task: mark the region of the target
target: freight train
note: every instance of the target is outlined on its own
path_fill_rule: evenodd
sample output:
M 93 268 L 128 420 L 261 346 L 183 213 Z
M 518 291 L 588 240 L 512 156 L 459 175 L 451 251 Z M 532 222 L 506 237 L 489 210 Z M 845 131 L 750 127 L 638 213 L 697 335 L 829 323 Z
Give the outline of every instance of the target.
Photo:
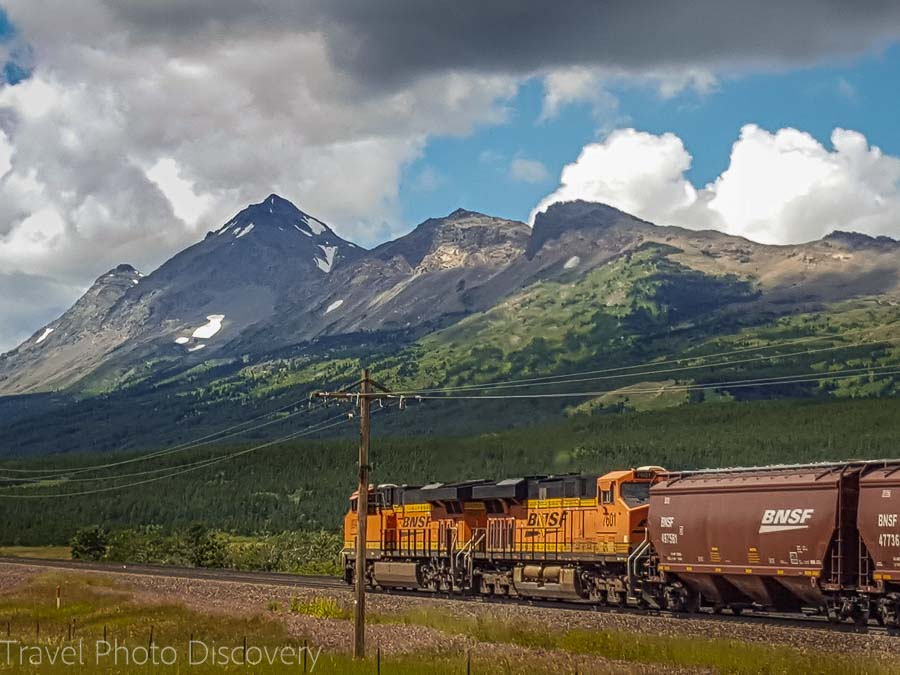
M 832 621 L 867 622 L 871 618 L 885 625 L 900 627 L 900 460 L 684 472 L 669 472 L 655 465 L 594 475 L 535 476 L 494 481 L 479 480 L 418 486 L 379 485 L 368 490 L 365 581 L 370 587 L 570 601 L 691 612 L 705 606 L 737 613 L 750 609 L 824 614 Z M 345 519 L 342 561 L 346 582 L 355 580 L 356 492 Z

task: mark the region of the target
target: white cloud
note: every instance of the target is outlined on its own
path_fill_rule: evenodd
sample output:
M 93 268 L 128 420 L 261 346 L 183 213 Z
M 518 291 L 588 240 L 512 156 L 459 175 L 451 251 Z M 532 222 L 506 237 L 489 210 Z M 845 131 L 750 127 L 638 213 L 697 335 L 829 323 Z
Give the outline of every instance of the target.
M 704 96 L 717 88 L 718 80 L 712 71 L 694 66 L 649 69 L 638 71 L 631 71 L 619 68 L 575 66 L 550 71 L 543 76 L 544 97 L 539 122 L 544 122 L 555 117 L 567 105 L 585 103 L 591 106 L 594 117 L 601 123 L 622 122 L 618 99 L 609 89 L 613 87 L 645 87 L 655 91 L 661 99 L 670 99 L 689 90 Z
M 540 161 L 532 159 L 517 157 L 510 162 L 509 171 L 509 176 L 513 181 L 528 183 L 540 183 L 549 179 L 550 175 L 546 167 Z
M 181 177 L 177 163 L 172 158 L 165 158 L 160 160 L 146 172 L 147 177 L 158 186 L 169 201 L 176 216 L 187 224 L 194 226 L 209 209 L 213 201 L 210 194 L 198 195 L 194 192 L 192 183 Z
M 850 103 L 857 103 L 859 102 L 857 89 L 853 84 L 844 77 L 842 76 L 838 78 L 836 87 L 839 95 Z
M 659 136 L 630 129 L 613 131 L 603 142 L 586 145 L 576 161 L 563 169 L 559 188 L 539 204 L 535 211 L 540 211 L 553 202 L 581 199 L 606 202 L 623 210 L 652 219 L 666 217 L 671 213 L 687 207 L 696 200 L 696 192 L 682 175 L 690 166 L 691 158 L 678 137 L 670 133 Z
M 585 102 L 591 104 L 597 117 L 609 112 L 614 112 L 618 105 L 617 99 L 605 89 L 605 74 L 601 71 L 584 67 L 570 67 L 549 72 L 543 79 L 544 95 L 542 110 L 539 121 L 544 121 L 554 118 L 565 105 Z
M 34 77 L 16 87 L 3 87 L 0 104 L 8 122 L 0 123 L 17 151 L 12 171 L 24 176 L 34 169 L 48 199 L 68 215 L 109 176 L 126 170 L 131 187 L 145 193 L 145 199 L 131 203 L 132 214 L 118 213 L 120 223 L 144 221 L 144 228 L 174 230 L 178 245 L 195 238 L 243 206 L 274 190 L 333 224 L 341 234 L 370 242 L 371 229 L 396 216 L 397 177 L 403 166 L 420 155 L 428 134 L 466 134 L 477 124 L 503 122 L 507 113 L 503 103 L 516 92 L 516 78 L 504 75 L 452 72 L 433 73 L 392 87 L 373 87 L 344 73 L 330 58 L 322 33 L 307 25 L 252 24 L 223 38 L 223 24 L 192 33 L 189 40 L 161 33 L 152 35 L 102 0 L 85 0 L 76 12 L 59 0 L 11 0 L 9 8 L 13 21 L 39 54 Z
M 11 158 L 12 160 L 13 149 L 6 134 L 0 130 L 0 180 L 12 169 Z
M 421 169 L 412 181 L 412 186 L 417 190 L 423 192 L 433 192 L 437 190 L 447 182 L 447 178 L 433 166 L 427 165 Z
M 679 225 L 695 229 L 713 228 L 765 243 L 796 243 L 819 238 L 836 229 L 851 230 L 873 235 L 900 236 L 900 158 L 884 155 L 880 149 L 869 145 L 861 133 L 835 128 L 829 149 L 805 132 L 790 128 L 771 133 L 755 125 L 745 125 L 732 149 L 729 166 L 716 180 L 697 191 L 684 176 L 692 161 L 680 138 L 670 133 L 659 136 L 630 129 L 617 130 L 603 141 L 585 147 L 576 161 L 563 169 L 560 188 L 539 203 L 531 217 L 552 203 L 580 199 L 603 202 L 656 223 Z

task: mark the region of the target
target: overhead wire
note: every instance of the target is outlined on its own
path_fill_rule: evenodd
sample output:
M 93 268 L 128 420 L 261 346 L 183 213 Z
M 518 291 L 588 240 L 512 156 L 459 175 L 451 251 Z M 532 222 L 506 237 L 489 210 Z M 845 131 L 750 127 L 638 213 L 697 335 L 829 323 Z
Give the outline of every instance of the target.
M 0 467 L 0 471 L 8 473 L 37 474 L 39 478 L 43 480 L 53 476 L 70 476 L 138 462 L 146 461 L 178 452 L 195 448 L 214 441 L 218 442 L 272 425 L 325 407 L 321 404 L 308 408 L 304 408 L 271 421 L 241 429 L 239 427 L 252 423 L 301 404 L 297 401 L 241 423 L 226 428 L 191 441 L 184 442 L 171 447 L 117 461 L 69 468 L 23 469 Z
M 138 486 L 163 480 L 218 464 L 269 447 L 341 425 L 345 422 L 348 417 L 347 413 L 343 413 L 310 427 L 249 448 L 217 457 L 203 459 L 176 467 L 167 467 L 168 472 L 164 475 L 124 484 L 74 492 L 26 494 L 11 494 L 0 492 L 0 498 L 49 498 L 79 496 L 95 494 Z M 119 478 L 118 476 L 101 477 L 106 480 Z M 158 473 L 162 470 L 156 469 L 144 473 Z M 5 489 L 16 489 L 13 487 Z
M 249 448 L 222 456 L 200 460 L 176 467 L 167 467 L 172 470 L 164 475 L 124 484 L 73 492 L 26 494 L 10 494 L 0 491 L 0 499 L 25 499 L 62 498 L 80 496 L 86 496 L 135 487 L 168 479 L 192 472 L 197 471 L 276 445 L 308 435 L 338 427 L 353 418 L 353 413 L 344 412 L 308 428 Z M 390 403 L 385 406 L 372 411 L 373 416 L 398 405 Z M 120 478 L 125 476 L 104 477 L 104 479 Z M 145 473 L 156 473 L 161 470 L 153 470 Z M 12 487 L 4 489 L 16 489 Z
M 696 389 L 729 388 L 752 386 L 766 386 L 829 380 L 863 376 L 870 373 L 884 376 L 898 374 L 900 370 L 896 370 L 884 372 L 883 369 L 890 368 L 898 369 L 897 365 L 864 367 L 834 371 L 825 374 L 809 377 L 799 374 L 718 382 L 664 386 L 645 389 L 622 388 L 598 391 L 562 392 L 549 392 L 525 394 L 472 394 L 416 395 L 414 399 L 429 400 L 498 400 L 596 397 L 610 394 L 621 393 L 631 394 L 640 393 L 657 393 L 661 391 L 687 391 Z
M 575 378 L 573 373 L 568 376 L 573 379 L 533 382 L 522 382 L 510 384 L 493 383 L 468 387 L 465 391 L 490 391 L 500 389 L 516 389 L 573 384 L 595 381 L 618 379 L 628 377 L 641 377 L 710 368 L 727 367 L 777 359 L 786 359 L 807 356 L 875 344 L 900 342 L 900 336 L 896 337 L 838 345 L 814 349 L 770 355 L 764 355 L 747 358 L 716 363 L 706 363 L 668 368 L 646 370 L 629 373 Z M 460 389 L 452 388 L 426 390 L 422 393 L 438 393 L 459 391 Z M 405 396 L 418 396 L 420 392 L 396 392 Z
M 699 354 L 653 362 L 574 372 L 565 374 L 541 376 L 498 381 L 481 384 L 473 384 L 415 389 L 395 390 L 391 392 L 399 395 L 410 396 L 447 392 L 515 388 L 522 386 L 540 386 L 534 383 L 564 384 L 577 378 L 612 373 L 626 373 L 615 377 L 630 377 L 663 372 L 676 372 L 659 369 L 632 373 L 624 372 L 707 359 L 718 358 L 756 351 L 779 348 L 805 343 L 839 339 L 854 335 L 897 327 L 893 325 L 887 325 L 875 329 L 865 328 L 825 335 L 811 336 L 784 341 L 707 354 Z M 849 344 L 837 345 L 819 350 L 807 350 L 790 354 L 767 355 L 753 358 L 752 360 L 763 360 L 843 349 L 872 344 L 895 341 L 900 338 L 893 339 L 874 339 Z M 735 365 L 752 361 L 727 361 L 712 364 L 704 363 L 683 368 L 688 369 Z M 612 379 L 611 377 L 597 379 Z
M 817 341 L 841 339 L 866 332 L 872 333 L 873 329 L 866 328 L 826 335 L 810 336 L 771 344 L 751 346 L 710 354 L 702 354 L 669 359 L 650 364 L 638 364 L 564 374 L 451 387 L 396 391 L 391 396 L 401 399 L 401 408 L 404 399 L 499 399 L 584 397 L 604 395 L 621 391 L 622 388 L 597 392 L 559 392 L 519 395 L 455 395 L 454 392 L 480 391 L 574 384 L 592 381 L 663 374 L 693 370 L 734 366 L 761 361 L 799 357 L 873 344 L 897 342 L 900 338 L 883 338 L 787 353 L 756 356 L 745 359 L 663 368 L 658 366 L 715 358 Z M 248 425 L 302 404 L 303 398 L 240 423 L 190 441 L 157 451 L 117 461 L 69 468 L 26 469 L 0 468 L 5 473 L 32 474 L 30 478 L 20 478 L 0 475 L 0 482 L 45 482 L 51 480 L 63 480 L 69 482 L 88 482 L 110 477 L 106 476 L 78 479 L 72 477 L 86 473 L 164 457 L 174 453 L 196 448 L 213 441 L 217 442 L 266 427 L 327 406 L 322 404 L 290 413 L 280 418 L 252 426 Z M 762 378 L 721 383 L 673 385 L 662 387 L 668 391 L 745 386 L 762 386 L 761 382 L 784 384 L 796 374 L 779 378 Z M 164 471 L 164 468 L 118 475 L 123 477 L 144 475 Z M 645 389 L 625 389 L 629 393 L 656 393 L 662 388 Z M 815 379 L 830 379 L 839 373 L 856 371 L 835 371 Z M 872 367 L 857 370 L 871 373 Z

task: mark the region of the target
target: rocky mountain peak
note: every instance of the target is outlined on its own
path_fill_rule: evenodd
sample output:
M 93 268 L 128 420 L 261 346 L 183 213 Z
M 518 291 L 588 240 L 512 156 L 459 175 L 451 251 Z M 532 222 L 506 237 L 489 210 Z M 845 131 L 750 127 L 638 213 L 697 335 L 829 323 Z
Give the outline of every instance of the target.
M 559 238 L 567 232 L 575 230 L 599 230 L 608 229 L 623 224 L 648 224 L 614 207 L 605 204 L 577 200 L 569 202 L 560 202 L 552 204 L 544 211 L 536 215 L 530 242 L 526 253 L 529 258 L 533 257 L 547 241 Z
M 836 230 L 822 238 L 824 242 L 841 246 L 850 250 L 876 249 L 894 248 L 900 245 L 900 242 L 888 236 L 880 236 L 874 237 L 870 235 L 861 233 Z
M 413 268 L 425 270 L 436 270 L 471 266 L 483 264 L 496 264 L 510 260 L 524 251 L 530 232 L 526 224 L 516 221 L 493 217 L 462 209 L 457 209 L 444 218 L 432 218 L 420 223 L 411 233 L 375 249 L 374 255 L 385 260 L 400 256 Z
M 87 294 L 98 293 L 107 288 L 111 287 L 115 287 L 127 290 L 133 286 L 138 285 L 143 276 L 136 268 L 129 264 L 124 263 L 118 265 L 96 279 Z
M 255 233 L 278 231 L 301 234 L 314 239 L 323 236 L 336 236 L 332 230 L 323 222 L 302 211 L 291 202 L 273 193 L 261 202 L 249 205 L 221 228 L 212 233 L 218 235 L 228 235 L 239 238 Z

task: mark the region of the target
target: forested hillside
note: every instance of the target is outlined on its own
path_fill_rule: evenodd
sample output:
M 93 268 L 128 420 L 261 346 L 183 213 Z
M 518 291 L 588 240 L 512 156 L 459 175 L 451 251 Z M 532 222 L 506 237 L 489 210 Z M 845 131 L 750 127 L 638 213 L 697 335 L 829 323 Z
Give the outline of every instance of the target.
M 557 422 L 532 426 L 526 411 L 516 429 L 474 435 L 397 437 L 391 434 L 390 420 L 421 414 L 422 408 L 384 411 L 373 418 L 372 481 L 398 483 L 580 471 L 594 472 L 626 466 L 656 464 L 675 469 L 855 458 L 897 456 L 896 420 L 900 418 L 900 399 L 865 400 L 759 401 L 698 404 L 652 411 L 579 415 Z M 95 522 L 111 529 L 159 524 L 165 530 L 182 529 L 197 521 L 236 534 L 259 534 L 289 530 L 338 529 L 355 480 L 356 438 L 351 432 L 345 438 L 277 444 L 214 466 L 123 489 L 86 495 L 40 499 L 4 497 L 0 526 L 0 544 L 36 544 L 67 543 L 77 528 Z M 175 453 L 129 466 L 76 475 L 82 478 L 184 466 L 239 450 L 247 443 Z M 4 463 L 7 470 L 60 468 L 67 471 L 108 461 L 108 455 L 52 456 Z M 19 495 L 54 494 L 107 488 L 149 478 L 144 476 L 77 483 L 62 481 L 35 484 Z

